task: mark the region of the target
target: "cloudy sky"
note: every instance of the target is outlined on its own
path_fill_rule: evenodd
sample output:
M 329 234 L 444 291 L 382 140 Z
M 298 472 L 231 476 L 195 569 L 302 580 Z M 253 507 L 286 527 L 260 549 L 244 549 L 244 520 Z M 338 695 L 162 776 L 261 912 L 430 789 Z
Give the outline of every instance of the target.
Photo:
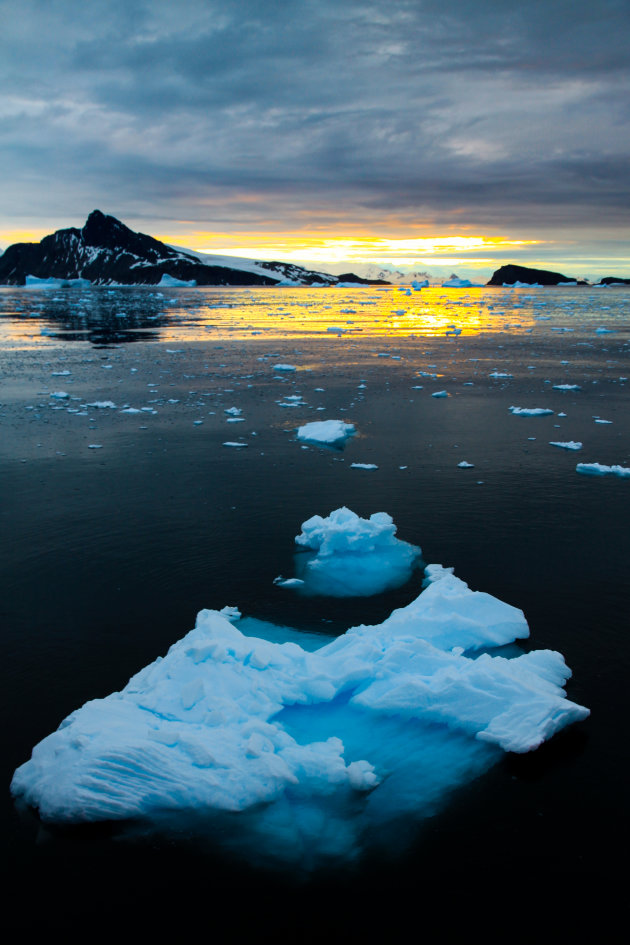
M 576 276 L 630 275 L 630 2 L 623 0 L 388 0 L 107 0 L 0 0 L 0 245 L 41 236 L 62 226 L 77 225 L 96 207 L 167 241 L 205 251 L 316 262 L 320 268 L 359 269 L 365 262 L 486 276 L 504 261 L 558 268 Z

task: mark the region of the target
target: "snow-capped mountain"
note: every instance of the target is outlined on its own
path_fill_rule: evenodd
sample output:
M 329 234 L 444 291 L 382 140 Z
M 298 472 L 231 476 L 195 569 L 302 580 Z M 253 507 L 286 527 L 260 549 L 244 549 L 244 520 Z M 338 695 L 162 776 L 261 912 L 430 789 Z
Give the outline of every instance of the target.
M 235 257 L 207 256 L 167 245 L 147 235 L 133 231 L 114 217 L 94 209 L 81 229 L 73 227 L 59 230 L 36 243 L 16 243 L 8 247 L 0 257 L 0 284 L 25 285 L 28 276 L 38 279 L 87 280 L 94 284 L 154 284 L 234 285 L 276 285 L 283 283 L 302 285 L 335 285 L 343 281 L 368 282 L 350 273 L 340 277 L 281 262 L 256 262 Z

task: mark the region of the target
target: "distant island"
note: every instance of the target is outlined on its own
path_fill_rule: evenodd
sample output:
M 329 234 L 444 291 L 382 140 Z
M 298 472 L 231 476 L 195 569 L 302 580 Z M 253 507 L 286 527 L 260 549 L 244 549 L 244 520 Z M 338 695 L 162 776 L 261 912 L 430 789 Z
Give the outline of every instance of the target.
M 0 257 L 0 285 L 23 285 L 48 280 L 74 281 L 79 280 L 99 285 L 160 285 L 168 287 L 179 286 L 259 286 L 292 285 L 332 286 L 341 284 L 388 285 L 385 280 L 366 280 L 351 272 L 338 276 L 311 270 L 290 263 L 242 260 L 242 267 L 221 264 L 221 257 L 209 257 L 218 262 L 211 264 L 191 251 L 176 249 L 152 237 L 132 230 L 114 217 L 94 209 L 81 229 L 73 227 L 59 230 L 45 237 L 38 243 L 14 243 Z M 230 264 L 236 261 L 228 256 Z
M 574 279 L 557 272 L 509 264 L 501 267 L 493 273 L 491 279 L 487 282 L 487 286 L 512 286 L 516 285 L 545 286 L 573 285 L 582 286 L 591 285 L 587 281 Z M 630 285 L 630 280 L 617 277 L 603 277 L 597 285 L 612 285 L 617 284 Z

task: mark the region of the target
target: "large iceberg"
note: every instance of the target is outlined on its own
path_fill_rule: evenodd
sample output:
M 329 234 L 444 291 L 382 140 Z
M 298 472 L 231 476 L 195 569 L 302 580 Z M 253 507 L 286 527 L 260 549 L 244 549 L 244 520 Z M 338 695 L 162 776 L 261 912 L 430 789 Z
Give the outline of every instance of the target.
M 113 820 L 146 825 L 143 829 L 169 832 L 183 826 L 252 861 L 309 868 L 352 860 L 375 845 L 404 843 L 412 824 L 435 812 L 451 789 L 484 771 L 506 751 L 527 752 L 565 726 L 588 715 L 588 710 L 568 700 L 562 687 L 571 674 L 561 654 L 544 649 L 509 658 L 492 649 L 529 635 L 523 612 L 487 594 L 472 591 L 447 569 L 431 565 L 427 570 L 429 584 L 411 604 L 395 611 L 380 625 L 355 627 L 317 649 L 245 635 L 236 625 L 241 618 L 236 608 L 200 611 L 194 629 L 129 681 L 124 690 L 84 704 L 33 749 L 32 758 L 14 772 L 12 794 L 38 809 L 44 822 L 74 823 Z
M 339 597 L 370 596 L 401 585 L 408 581 L 420 558 L 421 548 L 395 538 L 397 528 L 389 514 L 382 512 L 372 514 L 369 519 L 363 519 L 346 507 L 341 507 L 325 518 L 315 515 L 302 524 L 300 533 L 294 541 L 307 552 L 296 555 L 296 569 L 300 590 L 310 594 L 322 594 Z

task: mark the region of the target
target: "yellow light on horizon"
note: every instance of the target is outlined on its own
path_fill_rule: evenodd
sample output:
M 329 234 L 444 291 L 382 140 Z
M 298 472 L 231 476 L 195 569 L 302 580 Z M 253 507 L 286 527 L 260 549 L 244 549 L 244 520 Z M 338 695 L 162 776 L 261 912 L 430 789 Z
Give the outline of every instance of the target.
M 162 236 L 163 241 L 180 245 L 185 242 L 191 249 L 210 255 L 221 255 L 269 260 L 298 261 L 310 260 L 315 263 L 343 264 L 347 263 L 408 265 L 429 264 L 488 264 L 493 262 L 493 256 L 470 258 L 462 254 L 504 250 L 539 245 L 544 241 L 510 239 L 502 237 L 468 236 L 439 236 L 396 239 L 370 236 L 349 238 L 329 236 L 310 237 L 299 234 L 284 234 L 238 233 L 232 234 L 197 231 L 185 236 Z

